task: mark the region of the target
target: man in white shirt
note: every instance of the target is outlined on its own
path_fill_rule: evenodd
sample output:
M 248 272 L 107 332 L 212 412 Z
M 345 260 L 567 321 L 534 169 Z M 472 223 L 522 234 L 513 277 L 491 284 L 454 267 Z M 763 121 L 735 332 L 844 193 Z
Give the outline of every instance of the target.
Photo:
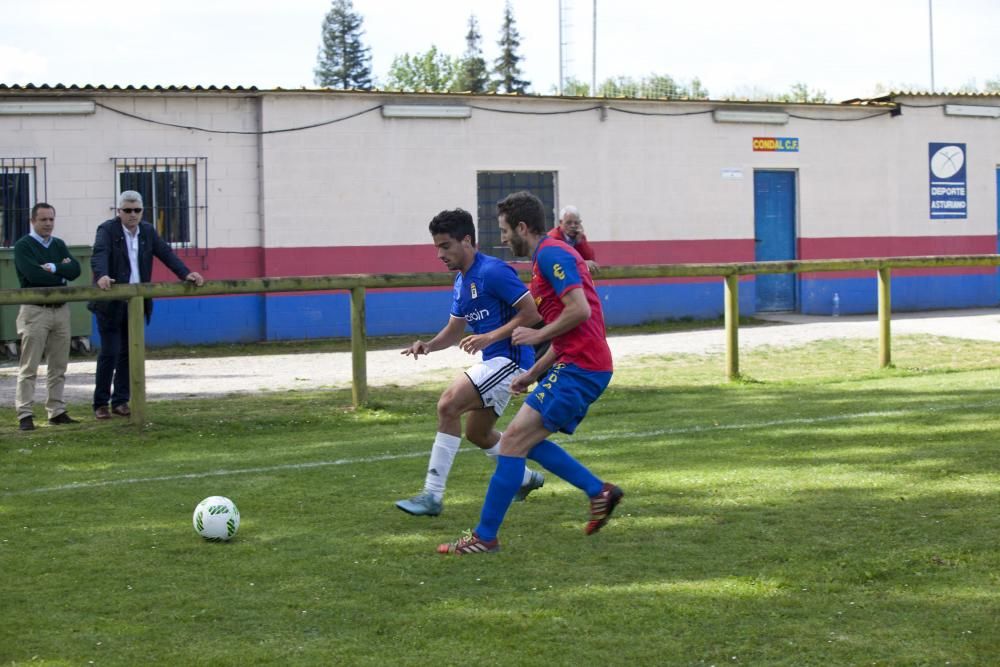
M 205 282 L 201 274 L 189 270 L 157 233 L 153 224 L 142 221 L 143 203 L 141 194 L 135 191 L 123 191 L 118 200 L 117 216 L 98 226 L 91 263 L 96 286 L 107 291 L 113 284 L 151 282 L 153 256 L 157 258 L 181 279 L 200 286 Z M 93 301 L 87 305 L 96 315 L 101 344 L 97 365 L 93 404 L 95 416 L 98 420 L 110 419 L 112 414 L 127 417 L 131 414 L 128 404 L 130 399 L 127 301 Z M 144 311 L 147 324 L 152 316 L 152 299 L 145 299 Z

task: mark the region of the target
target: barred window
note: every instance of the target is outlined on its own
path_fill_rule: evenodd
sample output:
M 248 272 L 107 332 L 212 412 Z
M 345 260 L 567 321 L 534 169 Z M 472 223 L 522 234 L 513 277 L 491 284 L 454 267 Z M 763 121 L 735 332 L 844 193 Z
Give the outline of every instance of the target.
M 144 207 L 143 220 L 152 223 L 161 237 L 169 243 L 184 247 L 195 247 L 207 245 L 207 157 L 174 157 L 170 158 L 114 158 L 116 181 L 115 202 L 122 191 L 135 190 L 142 195 Z
M 477 242 L 481 252 L 509 261 L 513 259 L 512 253 L 507 246 L 501 243 L 496 210 L 496 204 L 507 195 L 523 190 L 530 191 L 542 201 L 546 210 L 546 228 L 551 229 L 554 224 L 555 214 L 555 194 L 556 172 L 478 172 L 477 177 L 477 205 L 478 209 Z
M 0 158 L 0 246 L 9 247 L 30 231 L 30 210 L 35 203 L 46 200 L 46 181 L 45 158 Z

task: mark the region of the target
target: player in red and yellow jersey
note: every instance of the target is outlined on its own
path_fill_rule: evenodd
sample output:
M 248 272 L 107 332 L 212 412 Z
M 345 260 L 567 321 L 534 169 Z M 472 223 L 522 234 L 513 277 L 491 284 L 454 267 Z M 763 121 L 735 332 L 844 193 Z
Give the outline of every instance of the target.
M 538 382 L 501 438 L 496 470 L 490 481 L 477 527 L 455 542 L 439 545 L 439 553 L 469 554 L 499 551 L 498 530 L 523 478 L 527 457 L 583 491 L 590 498 L 590 517 L 583 531 L 589 535 L 601 530 L 624 495 L 620 487 L 603 481 L 547 437 L 558 430 L 571 435 L 610 381 L 613 372 L 600 301 L 584 260 L 567 244 L 545 236 L 544 204 L 529 192 L 517 192 L 498 203 L 498 214 L 502 240 L 509 245 L 515 256 L 532 256 L 533 262 L 530 290 L 546 325 L 540 329 L 517 327 L 512 334 L 512 343 L 535 345 L 551 340 L 550 348 L 527 372 L 513 379 L 511 390 L 519 393 Z

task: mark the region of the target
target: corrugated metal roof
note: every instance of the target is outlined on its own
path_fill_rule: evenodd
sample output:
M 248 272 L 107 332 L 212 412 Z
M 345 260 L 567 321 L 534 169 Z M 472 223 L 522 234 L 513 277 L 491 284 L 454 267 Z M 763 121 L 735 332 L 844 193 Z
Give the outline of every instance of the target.
M 588 97 L 528 94 L 408 91 L 341 89 L 320 87 L 312 88 L 284 88 L 262 89 L 255 86 L 208 86 L 118 85 L 70 84 L 0 84 L 0 92 L 23 93 L 60 93 L 64 92 L 87 93 L 228 93 L 252 94 L 265 92 L 275 94 L 311 94 L 346 93 L 375 95 L 449 97 L 484 97 L 514 99 L 541 99 L 571 101 L 634 102 L 718 103 L 754 105 L 773 104 L 804 106 L 832 106 L 845 105 L 868 106 L 892 106 L 898 97 L 1000 99 L 1000 92 L 957 92 L 893 91 L 880 96 L 864 98 L 855 98 L 829 103 L 802 103 L 761 100 L 703 99 L 676 98 Z
M 258 92 L 257 87 L 227 86 L 155 86 L 135 86 L 131 85 L 123 86 L 114 85 L 112 86 L 85 84 L 86 85 L 42 84 L 38 85 L 32 84 L 21 85 L 17 84 L 8 85 L 0 83 L 0 91 L 65 91 L 134 92 L 138 91 L 161 92 Z
M 966 97 L 989 98 L 1000 98 L 1000 92 L 953 92 L 905 91 L 893 91 L 887 94 L 893 96 L 935 97 Z
M 1000 99 L 1000 92 L 939 92 L 933 93 L 926 91 L 893 91 L 881 96 L 869 98 L 858 98 L 844 101 L 845 104 L 873 105 L 884 104 L 892 104 L 898 97 L 945 98 L 953 99 L 957 98 Z

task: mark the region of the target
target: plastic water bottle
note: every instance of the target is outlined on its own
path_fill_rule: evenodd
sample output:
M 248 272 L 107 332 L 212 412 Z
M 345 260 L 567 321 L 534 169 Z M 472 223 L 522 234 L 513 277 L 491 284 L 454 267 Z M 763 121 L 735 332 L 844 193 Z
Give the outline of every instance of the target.
M 840 300 L 839 293 L 834 292 L 832 299 L 832 317 L 839 317 L 840 313 Z

